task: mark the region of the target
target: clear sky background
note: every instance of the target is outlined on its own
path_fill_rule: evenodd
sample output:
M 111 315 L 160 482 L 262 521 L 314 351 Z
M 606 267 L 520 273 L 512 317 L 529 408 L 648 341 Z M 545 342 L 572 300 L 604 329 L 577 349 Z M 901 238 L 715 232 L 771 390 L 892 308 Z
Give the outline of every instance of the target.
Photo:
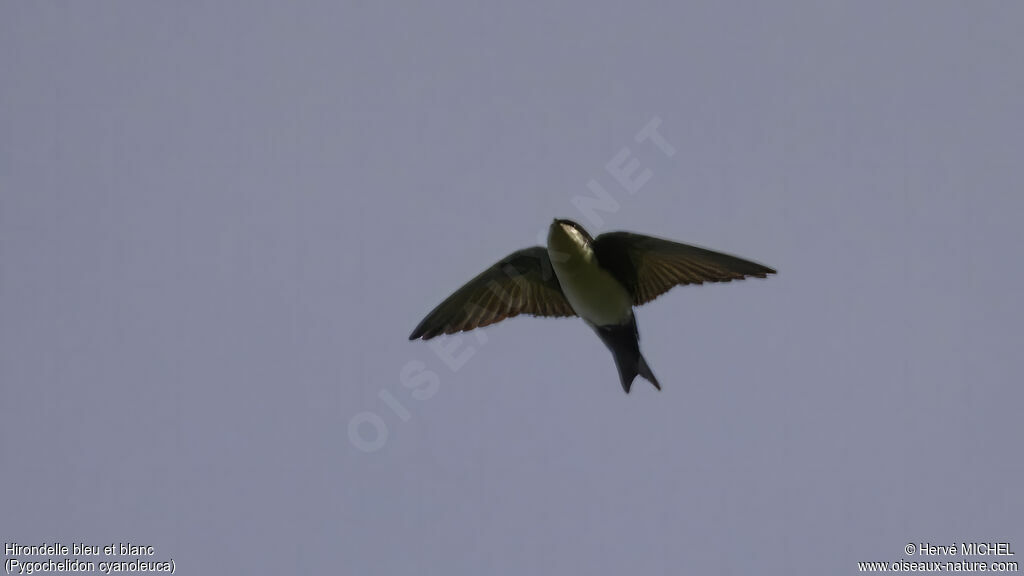
M 181 574 L 848 574 L 859 561 L 904 559 L 907 542 L 1009 541 L 1024 561 L 1021 352 L 1024 196 L 1024 5 L 1010 2 L 542 3 L 249 2 L 8 2 L 0 7 L 0 536 L 6 542 L 125 542 L 156 546 L 155 559 L 174 558 Z M 732 252 L 779 269 L 771 279 L 678 289 L 637 310 L 643 350 L 665 391 L 640 382 L 625 396 L 608 350 L 580 320 L 518 318 L 432 346 L 406 337 L 428 311 L 462 283 L 511 251 L 534 244 L 554 216 L 576 219 L 592 231 L 633 230 Z M 616 158 L 636 161 L 648 180 L 631 194 L 606 169 Z M 653 120 L 675 155 L 634 137 Z M 581 211 L 590 181 L 607 193 L 600 210 Z

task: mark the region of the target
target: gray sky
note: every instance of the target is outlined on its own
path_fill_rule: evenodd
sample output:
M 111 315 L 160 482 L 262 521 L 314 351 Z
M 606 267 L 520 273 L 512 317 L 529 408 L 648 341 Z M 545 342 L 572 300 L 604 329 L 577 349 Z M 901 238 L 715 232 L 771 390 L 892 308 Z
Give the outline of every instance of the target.
M 3 541 L 151 544 L 183 574 L 856 573 L 856 561 L 904 560 L 907 542 L 1007 541 L 1024 550 L 1020 335 L 1024 202 L 1024 47 L 1018 3 L 593 3 L 498 4 L 13 2 L 0 5 L 0 448 Z M 433 305 L 508 252 L 534 244 L 553 217 L 575 218 L 594 232 L 624 229 L 695 243 L 763 262 L 780 271 L 769 280 L 680 288 L 637 310 L 642 348 L 665 391 L 640 383 L 624 396 L 609 352 L 580 320 L 518 318 L 441 343 L 454 355 L 406 337 Z M 617 158 L 651 174 L 635 194 L 628 193 L 605 168 Z M 653 120 L 675 155 L 634 137 Z M 592 180 L 606 192 L 604 210 L 580 211 Z

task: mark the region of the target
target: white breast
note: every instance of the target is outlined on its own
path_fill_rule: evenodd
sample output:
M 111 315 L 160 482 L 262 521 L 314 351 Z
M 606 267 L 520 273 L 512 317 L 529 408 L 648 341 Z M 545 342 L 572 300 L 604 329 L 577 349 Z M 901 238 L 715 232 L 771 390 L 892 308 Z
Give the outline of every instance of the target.
M 579 316 L 591 323 L 599 326 L 623 323 L 629 316 L 632 306 L 632 298 L 622 285 L 606 271 L 599 267 L 593 253 L 588 247 L 581 253 L 574 254 L 570 259 L 558 258 L 558 254 L 551 254 L 552 265 L 566 298 Z

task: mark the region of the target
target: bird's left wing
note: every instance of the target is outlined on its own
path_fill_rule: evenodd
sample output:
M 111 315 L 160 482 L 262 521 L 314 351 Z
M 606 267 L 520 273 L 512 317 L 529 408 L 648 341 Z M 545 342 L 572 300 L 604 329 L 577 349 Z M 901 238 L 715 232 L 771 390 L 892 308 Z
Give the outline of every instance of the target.
M 598 236 L 593 243 L 593 249 L 600 264 L 611 271 L 627 288 L 634 297 L 634 305 L 639 306 L 652 300 L 677 285 L 700 284 L 707 282 L 726 282 L 751 277 L 763 278 L 777 271 L 766 266 L 731 255 L 695 246 L 628 232 L 610 232 Z
M 420 338 L 429 339 L 440 334 L 449 334 L 484 326 L 521 314 L 557 317 L 575 316 L 575 312 L 565 297 L 554 273 L 546 249 L 538 246 L 517 251 L 501 260 L 464 285 L 429 313 L 410 335 L 409 340 Z

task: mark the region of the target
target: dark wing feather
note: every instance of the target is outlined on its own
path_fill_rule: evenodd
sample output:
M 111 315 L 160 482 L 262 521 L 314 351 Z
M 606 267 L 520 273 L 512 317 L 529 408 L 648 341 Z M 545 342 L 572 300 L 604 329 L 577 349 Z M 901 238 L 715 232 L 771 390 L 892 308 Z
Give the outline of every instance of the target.
M 420 338 L 429 339 L 440 334 L 449 334 L 484 326 L 521 314 L 557 317 L 574 316 L 575 312 L 564 296 L 552 268 L 546 249 L 538 246 L 517 251 L 492 266 L 464 285 L 429 313 L 410 335 L 409 340 Z
M 677 285 L 700 284 L 707 282 L 727 282 L 752 276 L 762 278 L 777 271 L 763 265 L 726 254 L 694 246 L 627 232 L 613 232 L 599 235 L 593 242 L 593 248 L 599 263 L 617 277 L 633 295 L 634 305 L 639 305 L 649 302 Z

